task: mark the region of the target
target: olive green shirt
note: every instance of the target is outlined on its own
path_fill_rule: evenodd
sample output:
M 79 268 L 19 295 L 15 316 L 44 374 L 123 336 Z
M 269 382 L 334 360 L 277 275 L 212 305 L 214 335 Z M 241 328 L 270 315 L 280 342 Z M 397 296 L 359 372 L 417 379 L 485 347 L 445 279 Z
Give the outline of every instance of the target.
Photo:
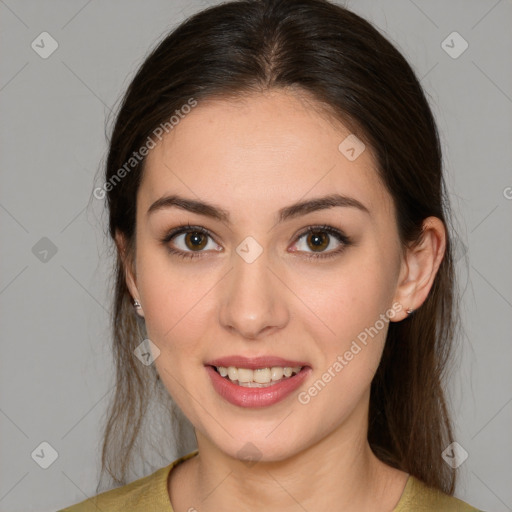
M 64 509 L 57 512 L 130 512 L 134 511 L 149 512 L 174 512 L 168 493 L 168 476 L 173 467 L 197 454 L 197 450 L 177 459 L 169 465 L 160 469 L 148 476 L 139 479 L 129 484 L 105 492 Z M 419 480 L 410 475 L 400 499 L 393 512 L 422 512 L 426 511 L 467 512 L 481 512 L 475 508 L 458 499 L 428 487 Z

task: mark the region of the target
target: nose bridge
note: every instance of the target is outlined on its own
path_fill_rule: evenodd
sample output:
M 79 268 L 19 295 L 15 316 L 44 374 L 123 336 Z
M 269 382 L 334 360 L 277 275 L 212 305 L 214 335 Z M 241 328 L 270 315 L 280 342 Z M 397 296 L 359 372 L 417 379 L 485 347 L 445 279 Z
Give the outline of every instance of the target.
M 278 328 L 282 328 L 288 321 L 288 309 L 284 299 L 283 285 L 270 269 L 270 263 L 267 252 L 253 237 L 247 237 L 236 249 L 236 253 L 233 253 L 233 269 L 228 275 L 228 279 L 222 299 L 220 311 L 220 321 L 224 328 L 237 332 L 245 338 L 256 339 L 264 332 Z

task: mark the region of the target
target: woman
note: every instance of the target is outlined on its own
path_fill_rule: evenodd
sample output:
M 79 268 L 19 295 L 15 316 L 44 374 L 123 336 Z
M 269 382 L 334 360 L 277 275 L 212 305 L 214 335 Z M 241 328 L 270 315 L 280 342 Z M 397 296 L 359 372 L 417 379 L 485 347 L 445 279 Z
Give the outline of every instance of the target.
M 117 367 L 117 387 L 105 433 L 102 463 L 119 487 L 64 510 L 226 511 L 231 510 L 342 510 L 346 511 L 477 510 L 453 497 L 456 473 L 440 456 L 454 441 L 442 383 L 456 324 L 452 247 L 437 127 L 419 82 L 401 54 L 366 21 L 347 10 L 323 0 L 242 0 L 211 7 L 188 19 L 162 41 L 146 59 L 127 90 L 114 126 L 103 186 L 94 195 L 108 198 L 110 234 L 118 250 L 113 335 Z M 151 392 L 163 387 L 193 426 L 198 448 L 149 476 L 126 485 L 125 477 Z

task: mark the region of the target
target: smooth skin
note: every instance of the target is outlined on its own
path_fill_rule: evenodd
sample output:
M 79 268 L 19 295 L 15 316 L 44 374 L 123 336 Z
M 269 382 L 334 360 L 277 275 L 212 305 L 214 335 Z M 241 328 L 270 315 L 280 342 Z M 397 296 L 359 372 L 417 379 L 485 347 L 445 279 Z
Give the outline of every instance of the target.
M 381 358 L 388 322 L 308 404 L 300 403 L 297 394 L 308 389 L 350 347 L 353 340 L 395 304 L 400 308 L 390 321 L 403 321 L 407 308 L 416 309 L 425 301 L 445 252 L 445 225 L 433 216 L 425 220 L 422 242 L 405 250 L 399 241 L 393 200 L 378 177 L 369 146 L 354 162 L 347 159 L 337 148 L 351 131 L 323 115 L 312 99 L 296 91 L 274 90 L 245 96 L 243 100 L 219 99 L 201 102 L 149 153 L 137 199 L 135 264 L 125 258 L 128 289 L 143 307 L 137 312 L 144 317 L 149 338 L 161 350 L 155 364 L 163 384 L 195 428 L 199 455 L 180 464 L 169 474 L 169 493 L 175 512 L 250 511 L 393 511 L 403 491 L 408 475 L 381 462 L 371 450 L 367 440 L 370 385 Z M 229 355 L 271 355 L 310 362 L 312 373 L 298 390 L 273 406 L 249 409 L 230 404 L 215 392 L 204 366 L 207 361 Z M 277 224 L 277 211 L 293 203 L 335 193 L 354 198 L 367 208 L 369 212 L 350 206 L 321 209 Z M 174 207 L 147 212 L 153 202 L 170 193 L 213 204 L 229 213 L 230 223 Z M 300 236 L 306 228 L 325 224 L 341 231 L 353 242 L 345 246 L 329 233 L 320 251 L 308 235 Z M 198 239 L 184 233 L 165 243 L 161 241 L 172 228 L 187 224 L 205 227 L 211 234 Z M 253 237 L 262 249 L 261 255 L 250 264 L 235 251 L 247 236 Z M 247 464 L 240 455 L 248 442 L 257 447 L 262 456 L 256 464 Z M 169 252 L 170 248 L 194 255 L 187 260 Z M 117 235 L 118 249 L 126 256 L 123 236 Z M 329 258 L 307 258 L 320 252 L 334 255 Z

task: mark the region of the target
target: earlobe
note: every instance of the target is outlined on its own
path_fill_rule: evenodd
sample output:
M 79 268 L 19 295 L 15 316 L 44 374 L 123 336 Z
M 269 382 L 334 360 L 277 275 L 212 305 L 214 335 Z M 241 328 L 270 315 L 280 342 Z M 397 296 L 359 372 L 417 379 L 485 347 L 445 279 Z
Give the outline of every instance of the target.
M 138 300 L 139 299 L 134 299 L 133 301 L 133 305 L 137 314 L 139 314 L 139 316 L 144 317 L 144 312 L 143 314 L 142 306 Z
M 394 321 L 400 321 L 409 316 L 423 304 L 429 293 L 440 265 L 444 256 L 446 245 L 446 230 L 443 222 L 438 217 L 429 217 L 423 221 L 422 233 L 420 239 L 406 249 L 401 265 L 400 275 L 394 300 L 402 305 L 402 313 L 395 316 Z
M 125 276 L 126 284 L 132 298 L 132 302 L 135 311 L 139 316 L 144 317 L 144 313 L 140 302 L 138 288 L 137 290 L 135 269 L 133 268 L 132 259 L 128 252 L 126 240 L 123 234 L 116 230 L 115 240 L 119 256 L 122 263 Z

